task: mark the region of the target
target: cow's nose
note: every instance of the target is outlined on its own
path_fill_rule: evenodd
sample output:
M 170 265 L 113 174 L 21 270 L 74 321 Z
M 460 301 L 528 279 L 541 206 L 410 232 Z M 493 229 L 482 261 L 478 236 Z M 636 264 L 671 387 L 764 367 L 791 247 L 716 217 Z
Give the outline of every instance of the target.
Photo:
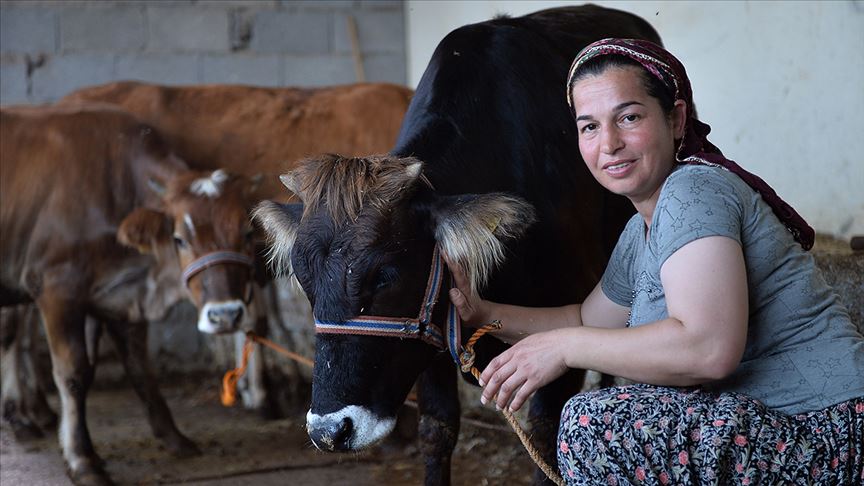
M 239 306 L 222 306 L 212 308 L 208 311 L 207 316 L 211 324 L 220 328 L 228 327 L 235 328 L 239 323 L 243 314 L 243 308 Z
M 326 452 L 343 451 L 351 450 L 351 439 L 353 432 L 353 424 L 351 418 L 344 417 L 340 420 L 330 422 L 317 427 L 308 427 L 308 431 L 310 438 L 315 446 L 319 449 Z

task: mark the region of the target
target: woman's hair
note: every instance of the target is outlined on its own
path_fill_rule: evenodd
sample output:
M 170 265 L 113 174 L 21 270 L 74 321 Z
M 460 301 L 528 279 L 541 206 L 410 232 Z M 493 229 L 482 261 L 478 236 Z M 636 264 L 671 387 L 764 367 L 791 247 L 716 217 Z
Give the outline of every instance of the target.
M 613 54 L 594 57 L 578 67 L 571 77 L 569 84 L 571 88 L 578 81 L 589 76 L 597 76 L 602 74 L 608 69 L 614 67 L 622 68 L 631 66 L 639 68 L 644 87 L 649 95 L 657 99 L 665 115 L 671 115 L 675 100 L 674 95 L 675 91 L 674 84 L 671 80 L 665 82 L 648 72 L 640 63 L 626 56 Z

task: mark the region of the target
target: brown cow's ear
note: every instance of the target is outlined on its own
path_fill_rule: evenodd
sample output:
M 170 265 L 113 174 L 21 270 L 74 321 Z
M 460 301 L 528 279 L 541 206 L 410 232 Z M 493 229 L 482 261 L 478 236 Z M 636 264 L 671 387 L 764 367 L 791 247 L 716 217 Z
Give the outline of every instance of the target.
M 434 222 L 436 240 L 452 262 L 460 266 L 468 277 L 471 288 L 475 292 L 487 282 L 492 271 L 504 261 L 505 255 L 503 241 L 509 238 L 519 238 L 535 220 L 534 208 L 527 202 L 520 198 L 501 193 L 488 194 L 451 196 L 441 198 L 430 212 Z
M 168 216 L 161 212 L 146 208 L 137 208 L 122 221 L 118 229 L 117 238 L 121 244 L 137 249 L 140 253 L 153 253 L 158 245 L 170 242 L 172 231 L 172 220 Z
M 252 220 L 263 229 L 267 240 L 267 257 L 269 265 L 277 276 L 292 275 L 290 255 L 296 238 L 303 210 L 303 204 L 282 204 L 271 201 L 261 201 L 252 212 Z

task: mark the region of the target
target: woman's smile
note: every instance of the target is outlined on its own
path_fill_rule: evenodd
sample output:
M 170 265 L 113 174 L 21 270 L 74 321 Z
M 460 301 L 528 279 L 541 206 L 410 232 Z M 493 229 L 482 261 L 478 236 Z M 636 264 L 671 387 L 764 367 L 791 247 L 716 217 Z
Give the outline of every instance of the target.
M 613 178 L 623 178 L 629 175 L 632 171 L 637 161 L 636 159 L 618 159 L 620 160 L 613 161 L 603 165 L 602 169 Z

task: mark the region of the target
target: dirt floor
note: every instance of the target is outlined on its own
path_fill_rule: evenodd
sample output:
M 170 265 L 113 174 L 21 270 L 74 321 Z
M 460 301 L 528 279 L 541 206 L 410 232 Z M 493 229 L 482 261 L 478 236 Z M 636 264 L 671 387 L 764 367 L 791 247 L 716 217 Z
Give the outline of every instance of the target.
M 293 484 L 338 486 L 345 485 L 415 485 L 423 482 L 422 461 L 414 441 L 405 439 L 396 433 L 381 445 L 360 454 L 324 454 L 313 447 L 304 430 L 305 409 L 298 408 L 289 419 L 267 420 L 241 408 L 223 408 L 218 401 L 218 382 L 188 381 L 161 387 L 180 429 L 198 444 L 204 454 L 190 459 L 175 459 L 168 454 L 151 435 L 140 403 L 131 388 L 120 386 L 92 390 L 88 399 L 89 429 L 98 452 L 105 461 L 107 471 L 119 485 L 179 484 L 206 485 L 284 485 Z M 493 424 L 493 429 L 464 422 L 454 458 L 453 483 L 457 485 L 510 485 L 531 484 L 531 461 L 505 422 L 491 412 L 482 422 Z M 0 483 L 4 486 L 69 485 L 55 435 L 22 443 L 16 441 L 7 427 L 0 427 Z M 53 409 L 59 410 L 56 395 L 51 397 Z

